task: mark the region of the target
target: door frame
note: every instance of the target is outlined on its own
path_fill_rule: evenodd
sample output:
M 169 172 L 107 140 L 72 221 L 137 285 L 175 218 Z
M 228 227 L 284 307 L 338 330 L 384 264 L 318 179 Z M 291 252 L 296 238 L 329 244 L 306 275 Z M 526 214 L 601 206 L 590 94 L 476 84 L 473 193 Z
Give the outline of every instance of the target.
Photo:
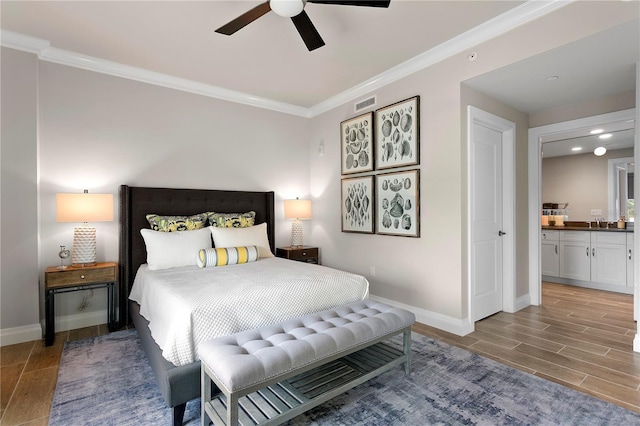
M 601 125 L 615 121 L 636 120 L 636 109 L 630 109 L 552 124 L 529 129 L 528 146 L 528 153 L 529 171 L 528 175 L 529 215 L 529 292 L 532 306 L 542 304 L 541 285 L 541 248 L 540 244 L 541 230 L 541 160 L 542 140 L 546 136 L 581 128 Z M 634 156 L 637 162 L 640 155 L 640 149 L 638 145 L 638 127 L 636 123 L 636 131 L 634 147 Z M 640 176 L 636 176 L 636 185 Z M 635 309 L 639 309 L 636 302 Z M 634 280 L 637 280 L 634 273 Z
M 473 187 L 471 183 L 474 167 L 471 156 L 471 151 L 473 124 L 477 123 L 496 131 L 502 133 L 502 165 L 503 229 L 506 233 L 503 240 L 503 281 L 502 310 L 508 312 L 515 312 L 516 303 L 515 280 L 515 244 L 516 238 L 515 215 L 515 140 L 516 124 L 491 113 L 482 110 L 471 105 L 467 105 L 467 189 L 467 265 L 468 318 L 473 330 L 474 326 L 474 309 L 473 296 L 475 292 L 475 278 L 472 273 L 471 265 L 473 260 L 472 239 L 473 235 L 472 206 Z

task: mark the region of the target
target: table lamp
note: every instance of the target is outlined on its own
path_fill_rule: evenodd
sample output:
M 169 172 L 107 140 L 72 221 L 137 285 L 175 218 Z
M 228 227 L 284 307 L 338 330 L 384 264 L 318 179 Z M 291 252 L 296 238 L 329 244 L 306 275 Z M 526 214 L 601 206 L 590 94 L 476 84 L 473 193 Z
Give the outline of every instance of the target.
M 285 218 L 293 220 L 292 226 L 291 245 L 293 247 L 301 247 L 303 244 L 303 231 L 301 221 L 311 219 L 312 215 L 311 202 L 310 200 L 301 200 L 296 198 L 295 200 L 284 200 Z
M 113 221 L 114 217 L 113 194 L 89 194 L 86 189 L 83 194 L 69 193 L 64 193 L 56 194 L 56 208 L 57 212 L 56 219 L 57 222 L 73 222 L 84 223 L 84 226 L 79 226 L 74 229 L 74 237 L 72 251 L 72 266 L 91 266 L 96 264 L 96 228 L 88 226 L 88 222 L 107 221 Z

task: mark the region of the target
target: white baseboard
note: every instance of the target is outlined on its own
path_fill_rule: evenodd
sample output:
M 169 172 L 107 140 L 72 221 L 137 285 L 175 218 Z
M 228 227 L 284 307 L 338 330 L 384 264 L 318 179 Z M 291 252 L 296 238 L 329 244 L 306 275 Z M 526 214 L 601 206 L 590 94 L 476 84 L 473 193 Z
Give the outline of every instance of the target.
M 633 351 L 636 352 L 640 352 L 640 333 L 637 333 L 634 338 L 633 343 Z
M 526 294 L 518 298 L 516 298 L 515 311 L 513 312 L 516 312 L 531 305 L 531 298 L 529 293 Z
M 415 314 L 417 322 L 430 326 L 461 336 L 468 334 L 474 331 L 474 324 L 467 319 L 469 318 L 461 319 L 453 318 L 448 316 L 426 310 L 379 297 L 378 296 L 370 295 L 371 300 L 372 299 L 388 305 L 407 310 Z
M 94 326 L 107 323 L 107 309 L 98 311 L 84 312 L 55 318 L 55 332 L 71 330 L 85 327 Z M 4 346 L 43 339 L 44 325 L 38 324 L 29 325 L 7 329 L 0 329 L 0 346 Z
M 0 329 L 0 346 L 5 346 L 38 340 L 43 337 L 43 330 L 40 324 L 33 324 L 29 325 L 5 329 Z

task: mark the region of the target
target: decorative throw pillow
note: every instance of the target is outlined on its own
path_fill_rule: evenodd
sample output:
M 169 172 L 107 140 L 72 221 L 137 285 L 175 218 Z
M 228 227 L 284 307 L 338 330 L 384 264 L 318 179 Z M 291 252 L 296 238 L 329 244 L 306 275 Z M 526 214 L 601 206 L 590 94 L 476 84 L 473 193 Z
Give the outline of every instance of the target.
M 211 239 L 211 232 L 206 228 L 197 230 L 189 231 L 167 232 L 161 232 L 148 229 L 141 229 L 140 231 L 145 242 L 147 254 L 147 263 L 150 270 L 158 270 L 184 266 L 196 266 L 196 256 L 201 248 L 212 248 Z
M 267 224 L 263 223 L 252 227 L 242 228 L 228 228 L 209 226 L 213 239 L 214 247 L 219 248 L 231 247 L 248 246 L 254 245 L 258 247 L 259 258 L 273 257 L 270 247 L 267 235 Z
M 205 228 L 207 219 L 207 212 L 190 216 L 163 216 L 155 214 L 147 214 L 146 218 L 150 225 L 151 229 L 156 231 L 167 232 L 183 231 L 200 229 Z
M 256 261 L 258 258 L 258 248 L 255 246 L 244 246 L 240 247 L 214 248 L 202 249 L 200 250 L 197 257 L 197 263 L 200 268 L 230 265 L 235 264 L 241 264 Z
M 251 211 L 244 213 L 224 213 L 208 212 L 207 214 L 210 226 L 230 228 L 244 228 L 254 226 L 255 222 L 255 211 Z

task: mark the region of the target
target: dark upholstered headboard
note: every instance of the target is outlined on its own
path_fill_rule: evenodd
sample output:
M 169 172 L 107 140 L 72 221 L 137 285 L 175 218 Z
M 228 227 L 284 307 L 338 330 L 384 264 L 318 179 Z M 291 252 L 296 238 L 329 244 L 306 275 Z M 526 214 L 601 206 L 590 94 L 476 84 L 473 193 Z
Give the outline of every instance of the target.
M 162 188 L 134 187 L 122 185 L 119 191 L 119 223 L 120 227 L 119 256 L 119 289 L 118 294 L 119 314 L 119 327 L 123 326 L 130 322 L 127 299 L 136 273 L 140 265 L 146 262 L 146 250 L 144 241 L 140 233 L 141 228 L 150 228 L 145 216 L 150 213 L 165 215 L 190 215 L 210 211 L 225 213 L 245 212 L 252 210 L 256 212 L 256 224 L 266 222 L 271 249 L 275 252 L 274 225 L 275 227 L 274 210 L 275 195 L 273 191 L 263 192 Z

